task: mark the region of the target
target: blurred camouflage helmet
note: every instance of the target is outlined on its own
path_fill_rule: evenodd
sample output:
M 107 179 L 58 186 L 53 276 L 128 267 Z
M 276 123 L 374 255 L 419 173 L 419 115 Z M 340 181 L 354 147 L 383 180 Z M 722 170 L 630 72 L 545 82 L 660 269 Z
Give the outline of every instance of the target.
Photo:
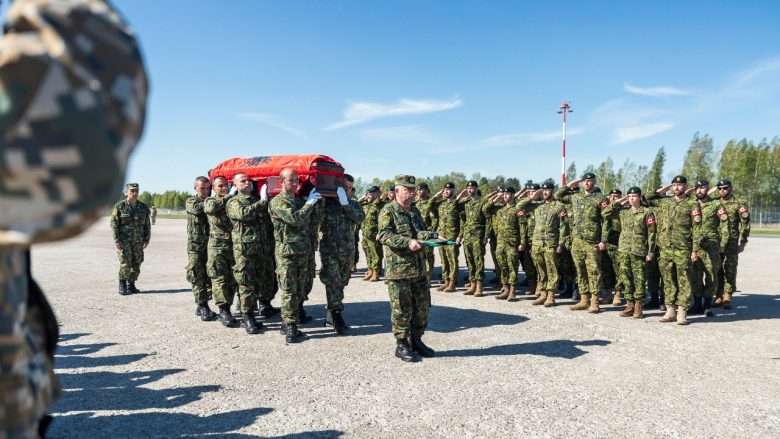
M 0 243 L 29 243 L 66 238 L 79 233 L 99 217 L 121 192 L 128 158 L 138 142 L 144 126 L 148 81 L 138 44 L 132 31 L 124 20 L 105 2 L 93 0 L 72 0 L 68 2 L 49 0 L 18 0 L 11 4 L 5 23 L 6 34 L 0 40 L 0 202 Z

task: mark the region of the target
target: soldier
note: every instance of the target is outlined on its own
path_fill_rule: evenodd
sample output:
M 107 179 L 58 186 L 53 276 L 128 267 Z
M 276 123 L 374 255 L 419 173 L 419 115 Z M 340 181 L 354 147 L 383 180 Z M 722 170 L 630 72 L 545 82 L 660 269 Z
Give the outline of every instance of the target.
M 438 213 L 435 201 L 431 196 L 429 186 L 425 183 L 419 183 L 416 188 L 416 192 L 415 207 L 417 207 L 421 214 L 426 226 L 426 230 L 436 230 L 438 226 Z M 422 250 L 425 256 L 426 270 L 430 284 L 434 268 L 435 262 L 434 252 L 432 247 L 424 247 Z
M 666 307 L 664 302 L 663 287 L 663 280 L 659 269 L 658 262 L 659 256 L 657 251 L 655 255 L 646 266 L 647 289 L 650 295 L 650 299 L 644 307 L 646 309 L 658 309 L 662 311 L 666 311 Z M 659 216 L 657 213 L 657 208 L 650 205 L 643 198 L 643 206 L 649 207 L 655 216 L 656 224 L 656 230 L 660 230 L 661 225 Z M 661 184 L 655 190 L 661 189 L 665 185 Z
M 260 212 L 268 207 L 267 187 L 263 185 L 260 190 L 260 197 L 252 193 L 252 183 L 245 173 L 237 173 L 233 179 L 233 183 L 237 190 L 237 194 L 228 201 L 225 208 L 233 226 L 231 233 L 234 263 L 233 270 L 234 278 L 238 286 L 239 301 L 243 324 L 247 334 L 259 334 L 263 328 L 262 324 L 258 325 L 254 317 L 254 307 L 260 296 L 271 289 L 272 285 L 261 282 L 265 280 L 262 276 L 263 266 L 270 263 L 262 258 L 263 254 L 264 242 L 267 236 L 264 223 Z
M 750 232 L 751 222 L 747 202 L 732 195 L 732 185 L 729 179 L 724 178 L 718 181 L 718 189 L 720 202 L 726 210 L 728 218 L 729 238 L 726 247 L 720 257 L 721 261 L 718 273 L 718 295 L 713 306 L 717 307 L 721 306 L 725 309 L 731 309 L 732 296 L 736 290 L 736 279 L 738 263 L 738 255 L 744 251 Z
M 567 212 L 562 203 L 557 201 L 552 197 L 556 186 L 550 181 L 546 181 L 541 186 L 541 191 L 536 191 L 534 195 L 536 199 L 540 194 L 543 202 L 533 211 L 534 221 L 534 229 L 532 238 L 533 260 L 536 265 L 536 271 L 538 278 L 537 288 L 540 292 L 540 296 L 531 305 L 543 305 L 547 307 L 555 306 L 555 295 L 557 291 L 559 280 L 559 274 L 557 264 L 557 255 L 562 254 L 564 239 L 568 233 L 567 224 Z
M 308 300 L 313 287 L 313 283 L 317 273 L 315 257 L 319 246 L 319 227 L 322 222 L 324 214 L 323 209 L 324 203 L 316 203 L 310 216 L 308 222 L 308 228 L 310 244 L 309 251 L 307 255 L 307 265 L 308 273 L 304 279 L 303 294 L 302 298 L 299 302 L 298 319 L 299 323 L 306 323 L 314 319 L 307 314 L 304 307 L 304 303 Z
M 127 183 L 126 188 L 126 198 L 114 205 L 111 220 L 111 227 L 115 246 L 118 252 L 119 262 L 119 287 L 118 291 L 120 295 L 135 294 L 141 293 L 134 285 L 140 273 L 140 267 L 144 259 L 144 249 L 149 245 L 151 228 L 148 207 L 138 199 L 139 189 L 137 183 Z
M 543 203 L 533 201 L 525 206 L 525 208 L 517 210 L 519 229 L 520 227 L 520 243 L 518 248 L 520 251 L 520 260 L 529 288 L 525 294 L 528 295 L 536 295 L 537 291 L 538 275 L 533 258 L 533 252 L 532 243 L 535 226 L 534 210 Z M 533 200 L 538 200 L 542 196 L 540 184 L 529 183 L 524 190 L 517 194 L 517 198 L 525 196 Z
M 602 222 L 602 237 L 606 245 L 606 249 L 602 254 L 602 261 L 601 265 L 603 276 L 603 286 L 606 291 L 606 295 L 603 303 L 615 306 L 621 306 L 621 301 L 622 293 L 624 289 L 624 274 L 620 269 L 620 262 L 618 253 L 619 237 L 621 232 L 619 218 L 613 219 L 603 217 Z M 608 202 L 622 198 L 622 190 L 615 188 L 610 191 L 607 197 Z
M 458 202 L 462 207 L 465 217 L 457 242 L 462 243 L 468 269 L 468 278 L 470 285 L 463 295 L 473 295 L 477 297 L 483 297 L 484 259 L 486 239 L 485 234 L 485 218 L 483 213 L 484 201 L 478 193 L 478 185 L 476 181 L 472 180 L 467 183 L 467 187 L 458 197 Z
M 259 278 L 260 285 L 258 301 L 259 307 L 259 316 L 265 319 L 279 313 L 279 309 L 273 307 L 271 303 L 278 289 L 278 284 L 275 271 L 274 244 L 274 231 L 268 207 L 268 205 L 259 212 L 266 238 L 262 240 L 261 259 L 267 263 L 261 264 Z M 265 195 L 268 196 L 266 186 Z
M 720 264 L 720 254 L 724 252 L 729 240 L 728 217 L 727 211 L 718 201 L 709 198 L 710 189 L 708 180 L 699 179 L 696 183 L 694 190 L 701 213 L 701 243 L 697 261 L 692 264 L 691 281 L 691 286 L 693 297 L 693 306 L 687 311 L 691 315 L 698 315 L 703 314 L 708 317 L 712 317 L 711 304 L 717 290 L 717 271 Z
M 572 208 L 567 210 L 571 214 L 572 256 L 575 264 L 577 275 L 577 283 L 580 290 L 580 303 L 570 306 L 571 310 L 587 310 L 591 313 L 599 313 L 599 294 L 601 283 L 601 273 L 600 264 L 601 254 L 606 248 L 606 244 L 602 238 L 602 226 L 601 209 L 607 206 L 606 200 L 595 192 L 595 175 L 589 172 L 583 175 L 582 180 L 574 180 L 567 185 L 559 188 L 555 195 L 558 200 Z M 581 192 L 574 192 L 570 190 L 577 187 L 582 183 L 585 189 Z
M 687 177 L 679 175 L 673 179 L 671 184 L 658 190 L 655 195 L 647 200 L 651 205 L 658 207 L 657 214 L 661 219 L 657 237 L 660 250 L 659 267 L 664 283 L 666 312 L 660 322 L 676 321 L 678 325 L 687 325 L 687 310 L 691 303 L 690 266 L 698 260 L 701 237 L 700 231 L 701 211 L 695 201 L 691 200 L 687 194 Z M 663 197 L 670 187 L 673 191 L 674 197 Z
M 367 271 L 363 279 L 365 281 L 370 281 L 374 282 L 379 281 L 379 277 L 382 263 L 382 245 L 376 240 L 378 214 L 384 204 L 380 197 L 380 189 L 376 186 L 371 186 L 360 202 L 364 210 L 365 216 L 361 231 L 363 239 L 363 247 L 367 265 Z
M 500 295 L 496 296 L 496 300 L 503 300 L 516 301 L 515 287 L 519 262 L 520 229 L 518 219 L 517 212 L 530 203 L 530 199 L 522 198 L 517 206 L 514 201 L 515 188 L 509 186 L 495 196 L 492 202 L 493 205 L 503 205 L 495 214 L 495 225 L 497 237 L 497 255 L 499 262 L 502 289 Z
M 283 191 L 270 202 L 270 214 L 274 226 L 276 269 L 281 294 L 283 323 L 281 330 L 287 343 L 295 343 L 303 334 L 297 329 L 300 306 L 304 298 L 305 278 L 309 274 L 308 255 L 311 250 L 311 242 L 309 232 L 309 221 L 315 205 L 322 196 L 313 188 L 305 201 L 295 195 L 299 182 L 297 173 L 292 169 L 288 168 L 279 173 Z
M 391 305 L 391 321 L 393 334 L 396 339 L 396 347 L 395 356 L 406 362 L 419 361 L 419 357 L 433 357 L 435 352 L 421 341 L 427 326 L 429 310 L 431 304 L 422 246 L 418 240 L 437 239 L 437 233 L 427 230 L 419 210 L 412 205 L 415 195 L 415 180 L 413 176 L 400 175 L 395 178 L 396 199 L 380 211 L 378 240 L 384 245 L 388 253 L 386 274 Z
M 232 270 L 235 261 L 232 246 L 232 224 L 226 210 L 226 204 L 229 199 L 227 178 L 220 176 L 212 178 L 212 184 L 214 195 L 207 198 L 204 202 L 204 208 L 209 224 L 209 236 L 207 250 L 207 260 L 206 267 L 208 276 L 211 280 L 212 292 L 215 304 L 219 309 L 218 318 L 224 327 L 234 327 L 237 323 L 229 309 L 233 302 L 235 291 L 235 282 Z
M 158 214 L 157 208 L 153 205 L 150 208 L 150 214 L 151 224 L 154 225 L 155 225 L 156 221 L 157 214 Z
M 437 233 L 444 236 L 455 237 L 459 236 L 461 227 L 460 209 L 454 192 L 455 188 L 454 183 L 448 182 L 441 191 L 434 195 L 435 204 L 437 202 L 438 222 Z M 442 267 L 442 274 L 443 284 L 436 290 L 444 292 L 455 292 L 459 271 L 458 250 L 459 244 L 454 246 L 444 246 L 440 247 L 440 255 Z
M 501 276 L 500 273 L 500 266 L 497 257 L 497 237 L 495 225 L 495 213 L 503 206 L 500 204 L 495 204 L 491 202 L 497 193 L 503 192 L 503 187 L 499 187 L 486 196 L 489 202 L 486 202 L 483 208 L 483 215 L 485 216 L 486 226 L 485 235 L 488 243 L 492 261 L 496 275 L 491 281 L 491 283 L 500 283 Z
M 192 284 L 192 289 L 196 305 L 196 315 L 200 317 L 202 321 L 211 321 L 216 319 L 216 314 L 208 307 L 208 301 L 211 297 L 211 283 L 206 270 L 209 232 L 208 219 L 204 209 L 204 203 L 211 191 L 211 183 L 207 177 L 201 175 L 195 179 L 194 185 L 195 195 L 190 197 L 186 200 L 185 207 L 187 214 L 187 234 L 188 240 L 187 244 L 188 262 L 186 269 L 187 280 Z
M 144 127 L 147 89 L 146 73 L 133 32 L 111 5 L 98 0 L 46 1 L 17 0 L 2 8 L 7 10 L 3 36 L 0 42 L 0 99 L 2 105 L 0 155 L 0 296 L 0 396 L 0 436 L 7 438 L 43 438 L 52 419 L 45 412 L 63 394 L 52 364 L 58 337 L 58 325 L 52 309 L 30 273 L 30 249 L 33 244 L 69 238 L 80 233 L 97 220 L 115 201 L 115 194 L 122 190 L 128 156 L 134 149 Z
M 357 263 L 359 262 L 360 254 L 359 250 L 360 234 L 360 228 L 363 222 L 354 225 L 354 254 L 353 263 L 351 271 L 352 273 L 357 272 Z M 357 203 L 357 192 L 353 185 L 351 189 L 351 193 L 348 194 L 350 200 L 355 200 Z M 362 212 L 362 206 L 361 209 Z
M 635 186 L 628 189 L 627 196 L 617 199 L 613 198 L 608 206 L 602 210 L 602 214 L 605 220 L 620 221 L 620 231 L 617 257 L 619 262 L 619 271 L 623 279 L 626 302 L 626 308 L 619 315 L 623 317 L 643 318 L 643 311 L 645 296 L 645 278 L 647 264 L 654 259 L 657 253 L 656 240 L 656 223 L 655 216 L 650 208 L 641 205 L 642 199 L 641 189 Z
M 350 278 L 350 271 L 354 250 L 353 231 L 365 218 L 363 210 L 355 200 L 350 200 L 346 194 L 351 193 L 354 179 L 351 175 L 345 174 L 343 183 L 344 187 L 337 188 L 337 198 L 328 198 L 323 200 L 323 218 L 319 230 L 322 236 L 319 249 L 322 266 L 320 273 L 320 280 L 325 286 L 327 305 L 325 326 L 331 326 L 338 334 L 342 334 L 349 328 L 344 321 L 342 314 L 344 307 L 343 303 L 344 289 Z

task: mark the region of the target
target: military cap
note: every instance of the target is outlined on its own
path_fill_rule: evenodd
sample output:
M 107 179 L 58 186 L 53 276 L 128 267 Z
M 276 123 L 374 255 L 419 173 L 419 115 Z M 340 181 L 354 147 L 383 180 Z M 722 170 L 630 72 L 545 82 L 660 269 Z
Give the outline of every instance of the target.
M 672 183 L 678 183 L 687 184 L 687 179 L 685 176 L 679 175 L 673 178 Z
M 593 191 L 593 193 L 600 194 L 598 193 L 602 193 L 602 191 L 600 187 L 596 186 L 594 186 Z
M 577 186 L 569 189 L 573 193 L 580 193 L 581 191 L 581 190 L 580 186 Z
M 705 179 L 698 179 L 695 184 L 695 188 L 699 188 L 709 186 L 709 181 Z
M 467 184 L 467 187 L 478 187 L 478 183 L 474 180 L 470 180 Z
M 636 186 L 633 186 L 629 188 L 627 194 L 636 194 L 641 195 L 641 190 L 640 188 Z
M 617 195 L 622 196 L 622 192 L 621 190 L 617 188 L 613 188 L 609 193 L 609 195 Z
M 718 188 L 725 187 L 731 187 L 732 185 L 731 181 L 730 180 L 726 178 L 723 178 L 718 181 L 717 186 Z
M 537 183 L 533 183 L 528 185 L 528 188 L 532 190 L 538 190 L 542 187 Z
M 424 183 L 419 183 L 416 188 L 420 190 L 426 189 L 424 190 L 429 190 L 429 188 L 428 184 L 423 182 Z
M 450 182 L 447 182 L 444 187 L 446 189 L 454 189 L 455 187 L 454 183 Z
M 594 179 L 596 178 L 595 174 L 591 172 L 588 172 L 584 174 L 582 178 L 583 180 Z
M 553 189 L 555 188 L 555 184 L 553 182 L 545 181 L 547 182 L 543 182 L 541 186 L 541 189 Z
M 369 187 L 367 191 L 369 193 L 376 193 L 380 192 L 380 191 L 379 187 L 374 185 L 374 186 Z
M 504 192 L 513 193 L 515 193 L 515 188 L 511 186 L 509 186 L 505 188 Z
M 408 175 L 399 175 L 395 177 L 395 186 L 402 186 L 408 188 L 415 188 L 416 184 L 415 177 Z M 394 186 L 393 189 L 394 191 Z
M 139 187 L 138 183 L 127 183 L 125 186 L 126 191 L 127 190 L 132 189 L 138 190 L 139 188 Z
M 390 192 L 394 191 L 395 187 L 395 185 L 390 185 L 386 190 L 386 192 Z
M 496 188 L 496 192 L 498 193 L 502 193 L 505 192 L 505 188 L 500 186 Z

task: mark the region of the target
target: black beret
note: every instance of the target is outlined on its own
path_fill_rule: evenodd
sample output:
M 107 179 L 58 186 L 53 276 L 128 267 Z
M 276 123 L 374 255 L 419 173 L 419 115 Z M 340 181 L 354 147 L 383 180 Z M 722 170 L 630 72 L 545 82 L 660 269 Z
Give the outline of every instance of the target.
M 547 182 L 543 182 L 541 186 L 541 189 L 553 189 L 555 188 L 555 184 L 553 182 L 545 181 Z
M 722 187 L 731 187 L 732 185 L 731 181 L 730 180 L 726 178 L 723 178 L 718 181 L 717 185 L 719 188 Z
M 455 187 L 454 183 L 450 182 L 449 182 L 445 184 L 444 188 L 447 189 L 454 189 Z
M 533 183 L 529 185 L 529 189 L 536 190 L 542 189 L 540 185 L 536 183 Z
M 582 178 L 584 180 L 590 179 L 594 179 L 596 178 L 595 174 L 591 172 L 588 172 L 584 174 Z
M 429 185 L 428 187 L 427 183 L 420 183 L 417 185 L 417 189 L 423 190 L 421 189 L 429 190 Z
M 695 184 L 695 188 L 699 188 L 709 186 L 709 181 L 704 179 L 698 179 Z
M 679 175 L 673 178 L 672 183 L 678 183 L 687 184 L 687 179 L 685 176 Z
M 609 195 L 622 195 L 622 191 L 621 190 L 617 188 L 613 188 L 609 193 Z
M 367 192 L 370 193 L 376 193 L 380 191 L 380 189 L 376 186 L 372 186 L 368 188 Z
M 395 187 L 395 185 L 391 185 L 385 190 L 388 191 L 394 191 Z
M 467 183 L 467 187 L 478 187 L 478 183 L 476 181 L 472 180 L 471 180 Z
M 509 186 L 505 188 L 505 192 L 514 193 L 515 193 L 515 188 L 511 186 Z
M 629 188 L 627 193 L 630 194 L 637 194 L 641 195 L 641 190 L 639 187 L 635 186 Z
M 498 193 L 502 193 L 505 192 L 505 189 L 502 187 L 500 186 L 496 188 L 496 192 Z

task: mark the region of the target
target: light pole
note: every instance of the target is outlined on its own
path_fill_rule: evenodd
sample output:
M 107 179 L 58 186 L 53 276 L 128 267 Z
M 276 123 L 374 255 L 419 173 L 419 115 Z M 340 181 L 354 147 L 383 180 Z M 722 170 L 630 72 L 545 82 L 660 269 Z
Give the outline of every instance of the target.
M 565 100 L 559 108 L 558 113 L 563 115 L 562 143 L 562 163 L 561 186 L 566 186 L 566 125 L 567 113 L 573 112 L 573 110 L 569 104 Z

